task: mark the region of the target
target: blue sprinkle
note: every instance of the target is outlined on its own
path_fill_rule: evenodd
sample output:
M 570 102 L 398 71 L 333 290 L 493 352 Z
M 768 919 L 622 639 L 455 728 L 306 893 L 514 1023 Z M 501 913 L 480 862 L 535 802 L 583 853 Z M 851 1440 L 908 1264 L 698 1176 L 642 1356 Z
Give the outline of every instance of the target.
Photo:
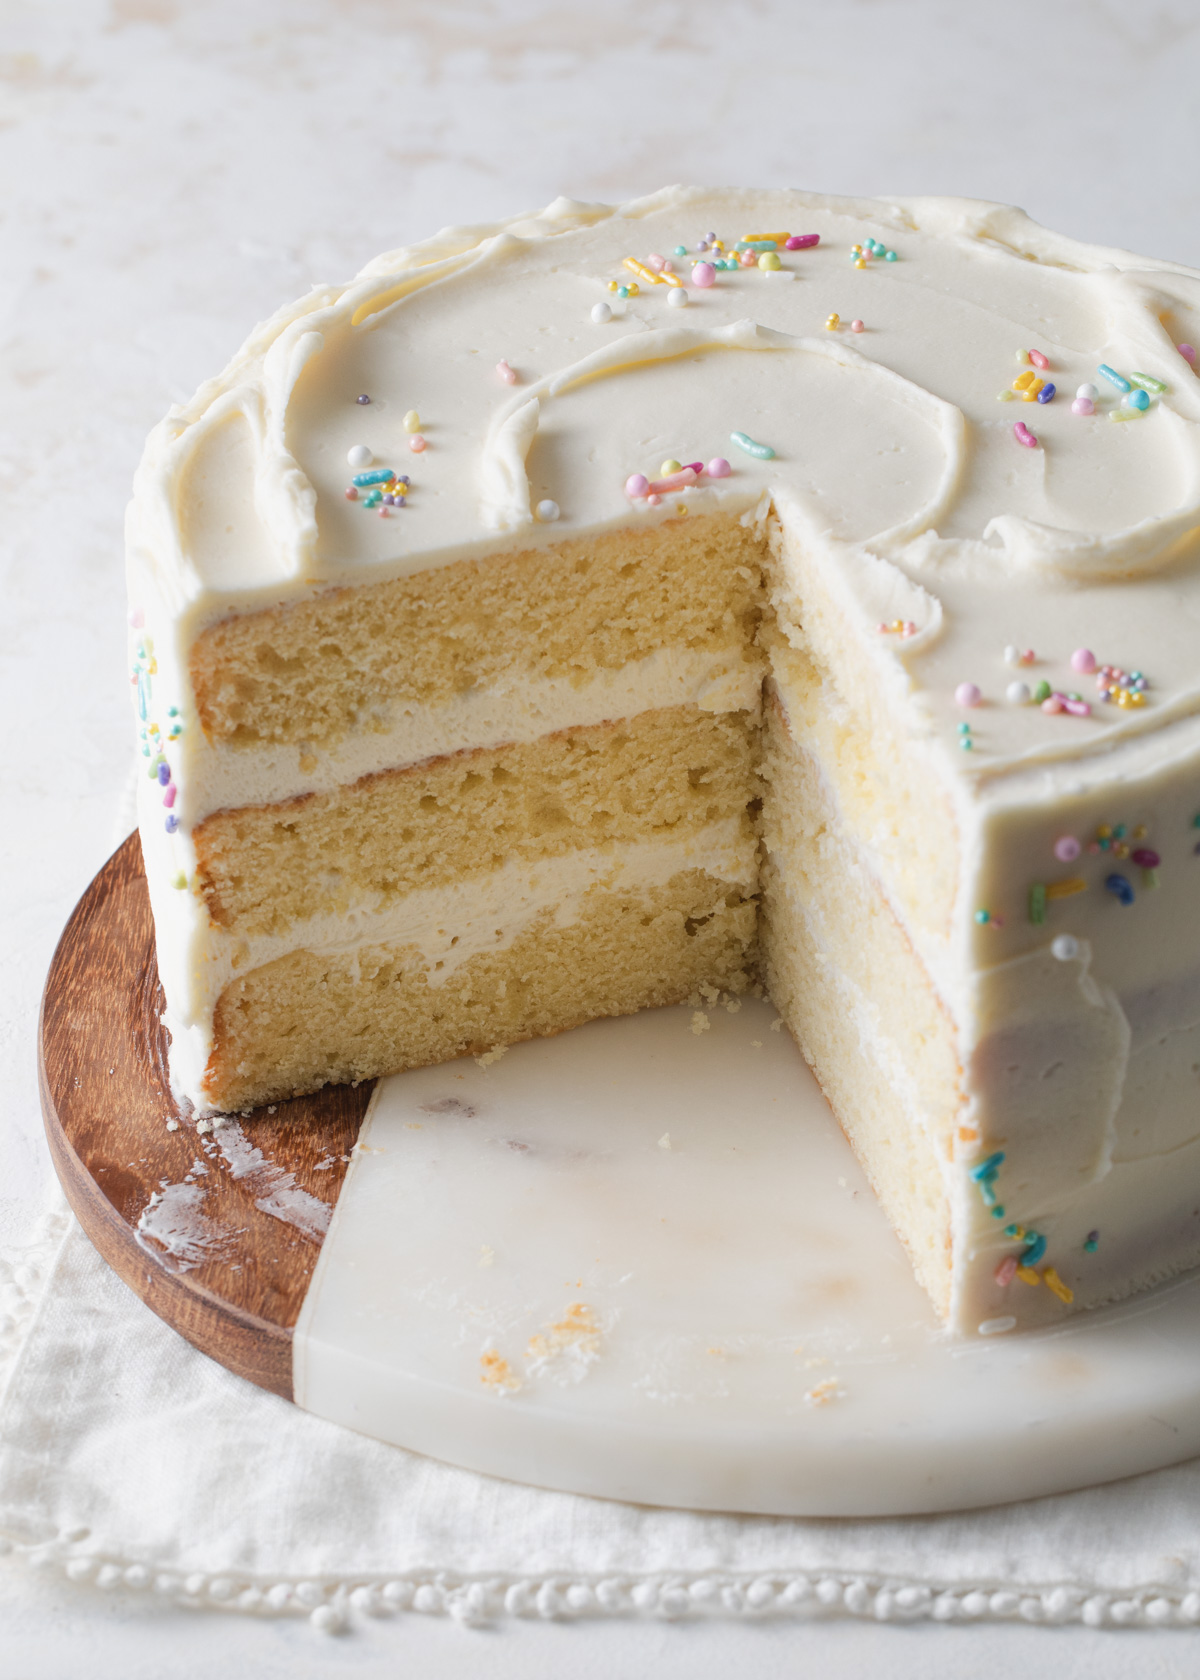
M 391 480 L 396 475 L 389 469 L 355 474 L 352 480 L 353 485 L 358 488 L 385 483 Z
M 1107 364 L 1100 364 L 1097 370 L 1100 375 L 1122 392 L 1129 392 L 1131 388 L 1130 382 Z
M 1150 407 L 1150 398 L 1146 391 L 1140 389 L 1128 393 L 1126 400 L 1127 406 L 1144 412 Z
M 768 460 L 775 458 L 775 451 L 771 446 L 756 442 L 743 432 L 735 431 L 730 434 L 731 440 L 735 445 L 749 455 L 761 459 Z
M 1052 401 L 1056 394 L 1056 386 L 1052 383 L 1046 383 L 1038 393 L 1036 400 L 1039 404 L 1046 404 Z
M 1005 1209 L 1001 1204 L 997 1204 L 991 1208 L 992 1216 L 996 1218 L 1003 1218 L 1005 1215 Z
M 969 1170 L 969 1175 L 972 1180 L 979 1182 L 994 1175 L 1005 1159 L 1005 1152 L 996 1152 L 983 1162 Z
M 170 780 L 170 770 L 167 762 L 160 762 L 157 769 L 157 777 L 159 784 L 165 787 Z
M 1047 1238 L 1039 1233 L 1029 1233 L 1029 1244 L 1024 1251 L 1021 1258 L 1024 1265 L 1031 1267 L 1036 1266 L 1044 1255 L 1047 1247 Z
M 1121 904 L 1127 906 L 1132 905 L 1135 900 L 1134 890 L 1128 879 L 1120 873 L 1113 873 L 1106 877 L 1104 883 L 1105 888 L 1118 899 Z
M 178 818 L 174 813 L 170 813 L 165 820 L 165 829 L 168 834 L 172 834 L 178 829 Z

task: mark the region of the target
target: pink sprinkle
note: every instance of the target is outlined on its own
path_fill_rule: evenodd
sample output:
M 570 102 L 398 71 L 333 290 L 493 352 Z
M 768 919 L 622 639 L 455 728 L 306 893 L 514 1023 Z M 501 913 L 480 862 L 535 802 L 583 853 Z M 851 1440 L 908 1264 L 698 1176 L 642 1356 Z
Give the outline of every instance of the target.
M 1038 446 L 1038 438 L 1030 432 L 1023 422 L 1017 421 L 1013 428 L 1016 440 L 1025 447 L 1034 448 Z
M 177 793 L 177 788 L 174 783 L 170 783 L 165 791 L 162 802 L 165 807 L 170 808 L 174 805 Z
M 698 476 L 705 472 L 704 462 L 697 461 L 686 465 L 682 470 L 694 472 Z
M 912 621 L 905 621 L 902 626 L 901 635 L 906 638 L 913 636 L 917 633 L 917 625 Z
M 381 519 L 389 517 L 390 513 L 389 507 L 385 505 L 381 505 L 378 509 L 378 515 Z
M 649 490 L 652 495 L 659 495 L 672 492 L 679 489 L 685 488 L 695 483 L 697 475 L 692 467 L 685 467 L 678 472 L 661 479 L 652 482 L 649 486 Z
M 510 385 L 517 383 L 517 375 L 505 359 L 501 359 L 497 364 L 496 371 L 504 382 Z
M 409 440 L 409 449 L 414 453 L 420 453 L 424 451 L 426 447 L 426 440 L 422 434 L 416 433 Z
M 716 457 L 708 462 L 706 471 L 709 477 L 715 479 L 720 479 L 730 476 L 731 468 L 728 460 L 721 457 Z
M 144 627 L 145 620 L 144 611 L 141 607 L 130 610 L 129 617 L 129 623 L 132 628 L 139 629 Z
M 1019 657 L 1021 666 L 1030 666 L 1034 664 L 1036 660 L 1036 656 L 1034 650 L 1030 648 L 1023 651 Z
M 1049 368 L 1049 359 L 1041 352 L 1034 349 L 1029 349 L 1028 354 L 1030 363 L 1036 367 L 1043 370 Z
M 1073 836 L 1065 835 L 1057 839 L 1053 848 L 1055 857 L 1061 862 L 1072 862 L 1081 854 L 1081 843 Z
M 643 474 L 633 474 L 625 481 L 625 494 L 631 499 L 636 499 L 645 496 L 649 489 L 649 481 Z
M 655 253 L 651 253 L 647 260 L 649 266 L 657 272 L 662 272 L 666 265 L 666 259 L 662 255 Z
M 1091 716 L 1091 707 L 1088 702 L 1082 700 L 1064 699 L 1062 708 L 1072 715 L 1079 716 Z
M 883 634 L 888 633 L 890 626 L 885 622 L 879 622 L 876 627 L 878 633 Z
M 975 683 L 965 682 L 957 686 L 955 693 L 955 701 L 961 708 L 973 708 L 980 704 L 982 697 L 981 689 Z
M 1095 655 L 1089 648 L 1078 648 L 1071 654 L 1070 663 L 1074 671 L 1085 674 L 1089 674 L 1095 671 L 1097 667 Z
M 1089 398 L 1075 398 L 1072 403 L 1071 407 L 1074 414 L 1082 416 L 1088 416 L 1094 414 L 1095 410 L 1094 402 Z
M 1051 714 L 1061 713 L 1066 707 L 1066 702 L 1063 696 L 1056 692 L 1042 702 L 1041 709 L 1045 712 Z
M 345 494 L 346 499 L 353 501 L 358 499 L 358 489 L 352 486 L 346 489 Z
M 661 504 L 661 496 L 656 493 L 650 493 L 646 498 L 648 505 L 657 506 Z
M 713 264 L 702 262 L 694 265 L 691 276 L 692 284 L 700 289 L 705 289 L 713 286 L 716 278 L 716 270 Z
M 757 265 L 758 257 L 758 253 L 751 250 L 740 252 L 738 259 L 740 266 L 746 268 Z
M 785 243 L 785 247 L 788 251 L 815 247 L 819 242 L 820 234 L 808 234 L 799 236 L 790 236 Z
M 1002 1287 L 1007 1287 L 1015 1276 L 1018 1268 L 1018 1260 L 1016 1256 L 1010 1255 L 1004 1258 L 997 1266 L 994 1273 L 995 1282 Z
M 1197 356 L 1197 351 L 1190 343 L 1181 343 L 1177 346 L 1178 352 L 1190 363 L 1194 363 Z
M 850 324 L 850 330 L 854 333 L 860 333 L 864 331 L 864 322 L 860 319 L 855 319 Z

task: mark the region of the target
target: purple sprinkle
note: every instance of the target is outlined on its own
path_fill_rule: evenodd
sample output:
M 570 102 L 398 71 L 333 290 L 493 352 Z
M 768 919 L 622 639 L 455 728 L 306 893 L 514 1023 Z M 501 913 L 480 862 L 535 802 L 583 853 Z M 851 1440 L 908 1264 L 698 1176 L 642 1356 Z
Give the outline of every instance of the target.
M 1046 383 L 1037 395 L 1036 401 L 1040 404 L 1045 404 L 1051 402 L 1056 394 L 1056 386 L 1052 383 Z
M 407 505 L 405 496 L 401 495 L 395 499 L 395 506 L 404 507 Z
M 174 833 L 177 829 L 179 825 L 179 818 L 172 812 L 165 820 L 165 829 L 168 834 Z
M 785 243 L 785 249 L 792 250 L 810 248 L 819 244 L 820 234 L 808 234 L 806 235 L 789 237 Z
M 1148 869 L 1155 869 L 1159 867 L 1161 860 L 1159 854 L 1151 848 L 1138 848 L 1132 852 L 1132 860 L 1141 867 Z
M 170 770 L 168 764 L 164 761 L 159 764 L 157 770 L 157 778 L 160 785 L 165 787 L 170 779 Z
M 369 395 L 364 393 L 359 395 L 356 400 L 359 405 L 369 405 L 371 401 Z
M 1197 355 L 1196 349 L 1188 342 L 1178 344 L 1177 351 L 1190 363 L 1194 363 Z
M 391 493 L 385 493 L 382 499 L 384 504 L 391 506 L 395 504 L 395 496 Z

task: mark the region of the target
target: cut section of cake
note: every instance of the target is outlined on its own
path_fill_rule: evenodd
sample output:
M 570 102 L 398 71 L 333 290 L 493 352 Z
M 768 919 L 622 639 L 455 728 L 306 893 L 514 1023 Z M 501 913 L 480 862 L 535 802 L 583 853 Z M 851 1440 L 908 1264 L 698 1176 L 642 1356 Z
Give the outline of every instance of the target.
M 491 229 L 455 229 L 377 260 L 347 287 L 321 287 L 259 328 L 228 368 L 154 431 L 139 472 L 127 530 L 135 691 L 146 770 L 140 815 L 177 1097 L 208 1114 L 499 1047 L 610 1014 L 765 986 L 803 1050 L 939 1312 L 956 1331 L 1035 1325 L 1130 1293 L 1200 1262 L 1200 579 L 1200 395 L 1186 341 L 1200 336 L 1200 277 L 1176 266 L 1063 240 L 1004 207 L 946 200 L 849 201 L 799 193 L 671 190 L 620 208 L 569 203 Z

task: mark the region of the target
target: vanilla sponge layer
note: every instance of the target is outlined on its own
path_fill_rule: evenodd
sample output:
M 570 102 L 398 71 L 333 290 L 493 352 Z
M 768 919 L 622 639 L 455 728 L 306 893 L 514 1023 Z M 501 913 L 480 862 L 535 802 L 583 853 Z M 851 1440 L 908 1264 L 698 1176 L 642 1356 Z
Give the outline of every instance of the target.
M 753 641 L 762 599 L 762 547 L 737 516 L 718 514 L 702 520 L 677 519 L 516 553 L 454 563 L 379 584 L 325 590 L 306 601 L 225 619 L 200 633 L 190 650 L 190 675 L 204 734 L 214 744 L 298 743 L 315 751 L 375 725 L 386 730 L 405 704 L 437 705 L 502 684 L 508 675 L 583 685 L 600 673 L 618 671 L 668 646 L 694 654 L 727 653 L 756 666 Z
M 317 1089 L 327 1083 L 365 1079 L 564 1030 L 588 1020 L 681 1001 L 702 982 L 741 992 L 751 983 L 755 964 L 755 901 L 743 883 L 719 880 L 695 867 L 664 880 L 616 892 L 597 886 L 569 905 L 541 910 L 503 950 L 481 951 L 440 979 L 420 946 L 401 942 L 330 952 L 297 951 L 235 981 L 222 992 L 215 1013 L 215 1041 L 208 1067 L 208 1086 L 217 1105 L 238 1110 Z
M 669 839 L 732 820 L 748 823 L 747 806 L 755 794 L 756 731 L 746 713 L 712 714 L 684 706 L 644 713 L 636 718 L 562 731 L 530 743 L 457 754 L 367 778 L 334 793 L 217 813 L 193 831 L 200 885 L 214 926 L 243 937 L 284 936 L 292 924 L 317 917 L 351 913 L 358 906 L 382 913 L 409 894 L 484 875 L 505 865 L 624 844 Z

